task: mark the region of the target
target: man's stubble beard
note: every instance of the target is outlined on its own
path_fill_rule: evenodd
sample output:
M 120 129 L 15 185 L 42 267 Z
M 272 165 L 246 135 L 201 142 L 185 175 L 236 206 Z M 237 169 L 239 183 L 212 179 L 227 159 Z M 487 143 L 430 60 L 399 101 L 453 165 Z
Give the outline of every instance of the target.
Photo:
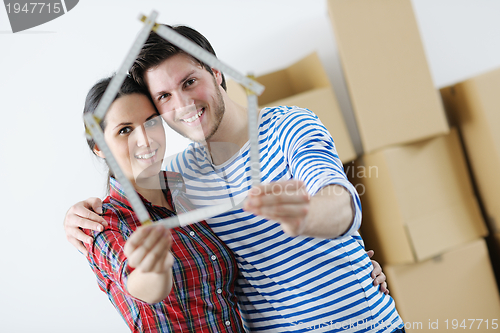
M 180 133 L 178 130 L 177 132 L 183 136 L 195 142 L 205 145 L 213 136 L 217 131 L 223 118 L 225 111 L 225 104 L 221 93 L 219 89 L 216 81 L 214 77 L 213 81 L 216 88 L 216 98 L 214 107 L 213 112 L 214 110 L 214 123 L 213 127 L 208 134 L 204 136 L 204 139 L 198 139 L 190 137 L 186 134 Z
M 214 110 L 214 125 L 212 129 L 209 134 L 205 136 L 204 140 L 200 143 L 206 142 L 212 138 L 213 136 L 217 131 L 223 118 L 225 111 L 225 104 L 221 93 L 218 88 L 216 89 L 217 95 L 216 104 Z M 214 83 L 216 84 L 215 80 L 214 78 Z

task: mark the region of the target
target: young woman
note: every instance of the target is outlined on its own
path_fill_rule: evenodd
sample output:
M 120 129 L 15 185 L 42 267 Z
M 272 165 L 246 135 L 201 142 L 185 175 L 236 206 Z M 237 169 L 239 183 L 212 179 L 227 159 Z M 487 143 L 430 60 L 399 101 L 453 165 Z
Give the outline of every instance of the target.
M 160 225 L 141 226 L 119 182 L 110 174 L 109 183 L 109 195 L 103 202 L 103 217 L 108 225 L 102 232 L 83 230 L 95 240 L 86 246 L 89 262 L 97 277 L 99 285 L 127 323 L 132 332 L 243 332 L 234 291 L 234 287 L 238 272 L 234 256 L 224 243 L 215 236 L 205 221 L 188 226 L 167 230 Z M 165 135 L 160 116 L 146 93 L 128 76 L 101 124 L 106 142 L 124 173 L 131 182 L 145 205 L 153 222 L 193 208 L 184 197 L 184 182 L 179 174 L 161 171 L 162 160 L 165 152 Z M 84 113 L 93 113 L 111 79 L 107 78 L 94 85 L 87 95 Z M 93 140 L 88 140 L 90 149 L 100 158 L 107 158 Z

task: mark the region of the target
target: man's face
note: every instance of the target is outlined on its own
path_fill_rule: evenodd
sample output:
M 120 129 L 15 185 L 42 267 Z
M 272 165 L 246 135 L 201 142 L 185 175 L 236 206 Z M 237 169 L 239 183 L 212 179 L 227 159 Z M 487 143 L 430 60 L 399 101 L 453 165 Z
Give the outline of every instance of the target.
M 194 141 L 201 142 L 209 141 L 216 132 L 223 117 L 225 109 L 223 99 L 219 87 L 222 79 L 221 73 L 214 69 L 214 76 L 186 54 L 180 53 L 169 58 L 156 67 L 145 72 L 145 80 L 153 100 L 159 112 L 170 127 L 182 135 Z

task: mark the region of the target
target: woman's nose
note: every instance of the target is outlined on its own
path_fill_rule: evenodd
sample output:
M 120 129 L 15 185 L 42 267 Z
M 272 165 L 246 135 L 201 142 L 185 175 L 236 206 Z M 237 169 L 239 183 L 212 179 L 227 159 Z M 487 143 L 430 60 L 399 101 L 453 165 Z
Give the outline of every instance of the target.
M 151 139 L 148 137 L 147 132 L 143 124 L 139 127 L 135 129 L 136 132 L 135 135 L 137 142 L 137 146 L 140 147 L 144 147 L 142 146 L 149 147 L 150 147 Z

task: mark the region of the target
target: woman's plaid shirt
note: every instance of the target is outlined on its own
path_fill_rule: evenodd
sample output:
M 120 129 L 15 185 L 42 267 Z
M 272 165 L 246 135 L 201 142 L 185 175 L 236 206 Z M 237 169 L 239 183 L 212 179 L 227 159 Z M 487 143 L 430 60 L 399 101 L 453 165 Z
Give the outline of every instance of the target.
M 141 225 L 118 182 L 112 178 L 110 184 L 110 194 L 103 203 L 103 216 L 110 225 L 102 232 L 84 231 L 95 238 L 92 245 L 86 244 L 89 255 L 87 259 L 97 278 L 98 285 L 107 295 L 133 332 L 243 332 L 234 289 L 234 285 L 238 274 L 237 265 L 232 252 L 222 241 L 215 236 L 205 221 L 184 227 L 176 228 L 171 230 L 173 242 L 171 251 L 175 259 L 173 267 L 174 286 L 170 295 L 160 303 L 149 304 L 133 297 L 127 292 L 126 285 L 128 275 L 134 270 L 128 266 L 123 250 L 126 241 L 135 229 Z M 184 185 L 181 175 L 164 171 L 161 175 L 167 185 L 163 191 L 170 206 L 175 208 L 177 212 L 184 212 L 193 208 L 184 195 Z M 163 207 L 153 205 L 141 196 L 153 222 L 175 214 Z

